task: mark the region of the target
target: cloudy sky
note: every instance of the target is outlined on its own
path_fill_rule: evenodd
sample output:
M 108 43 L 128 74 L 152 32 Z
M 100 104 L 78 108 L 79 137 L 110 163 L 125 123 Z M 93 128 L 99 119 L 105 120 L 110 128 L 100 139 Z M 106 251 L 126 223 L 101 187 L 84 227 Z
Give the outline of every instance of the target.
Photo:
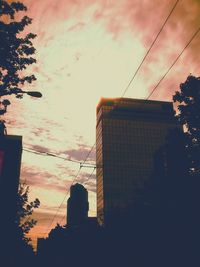
M 13 100 L 7 115 L 7 126 L 9 134 L 23 135 L 23 148 L 46 153 L 52 153 L 65 158 L 80 161 L 84 161 L 88 153 L 95 142 L 96 106 L 101 97 L 121 97 L 126 87 L 176 1 L 172 0 L 74 0 L 39 0 L 23 0 L 28 9 L 27 15 L 33 18 L 32 25 L 26 30 L 37 34 L 37 39 L 33 42 L 37 51 L 36 55 L 37 63 L 29 68 L 30 73 L 34 73 L 37 77 L 37 81 L 26 89 L 42 91 L 43 99 L 34 99 L 25 95 L 23 100 Z M 61 206 L 61 204 L 79 168 L 79 164 L 67 161 L 59 158 L 31 153 L 24 150 L 22 164 L 21 179 L 30 185 L 30 195 L 31 199 L 38 197 L 42 204 L 35 214 L 38 224 L 31 233 L 33 238 L 45 236 L 56 223 L 65 224 L 66 202 L 68 195 Z M 140 98 L 146 98 L 200 26 L 200 0 L 180 0 L 136 77 L 127 90 L 125 97 Z M 179 89 L 179 84 L 185 81 L 190 73 L 196 76 L 200 76 L 200 52 L 200 34 L 198 34 L 187 48 L 174 66 L 150 98 L 154 99 L 171 101 L 173 93 Z M 96 216 L 95 173 L 92 168 L 82 168 L 76 180 L 84 184 L 89 191 L 90 211 L 91 216 Z M 95 163 L 95 152 L 93 149 L 87 161 Z

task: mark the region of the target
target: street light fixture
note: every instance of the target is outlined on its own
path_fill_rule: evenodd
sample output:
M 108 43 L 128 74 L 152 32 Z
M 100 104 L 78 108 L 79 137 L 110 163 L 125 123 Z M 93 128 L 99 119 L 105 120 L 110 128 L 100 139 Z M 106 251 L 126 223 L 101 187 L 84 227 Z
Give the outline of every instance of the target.
M 6 91 L 0 92 L 0 99 L 3 96 L 8 95 L 15 94 L 17 97 L 22 98 L 22 95 L 25 94 L 26 94 L 32 97 L 41 98 L 42 96 L 42 94 L 40 92 L 36 91 L 24 91 L 18 88 L 12 88 L 14 89 L 10 91 Z M 3 99 L 5 100 L 0 101 L 0 116 L 5 114 L 7 111 L 7 106 L 11 104 L 9 100 L 7 99 Z M 3 136 L 7 134 L 5 123 L 5 121 L 1 119 L 0 120 L 0 136 Z M 3 105 L 3 109 L 2 107 Z
M 19 96 L 24 94 L 27 94 L 33 97 L 37 97 L 38 98 L 42 97 L 42 94 L 38 91 L 25 91 L 21 89 L 17 88 L 13 88 L 9 90 L 0 91 L 0 97 L 8 95 L 16 94 L 14 95 Z
M 38 91 L 24 91 L 20 89 L 16 88 L 15 89 L 15 90 L 8 93 L 6 94 L 16 94 L 16 96 L 20 96 L 22 97 L 21 95 L 23 94 L 27 94 L 32 97 L 41 98 L 42 96 L 42 94 Z M 7 99 L 2 100 L 4 101 L 0 101 L 0 116 L 1 115 L 5 114 L 7 111 L 7 106 L 11 104 L 9 100 Z M 5 91 L 4 93 L 0 93 L 0 97 L 4 95 L 6 95 Z M 2 105 L 3 107 L 2 109 L 1 107 Z
M 40 92 L 36 91 L 21 91 L 21 93 L 25 93 L 29 95 L 30 96 L 38 98 L 41 98 L 42 96 L 42 94 Z

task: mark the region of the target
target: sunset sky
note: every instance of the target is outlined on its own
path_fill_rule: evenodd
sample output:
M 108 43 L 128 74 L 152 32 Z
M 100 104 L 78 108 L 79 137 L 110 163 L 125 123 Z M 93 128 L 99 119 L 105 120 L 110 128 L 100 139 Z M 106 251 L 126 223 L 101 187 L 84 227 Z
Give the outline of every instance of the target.
M 24 0 L 23 2 L 28 8 L 27 15 L 34 19 L 26 31 L 38 34 L 33 44 L 37 51 L 35 56 L 38 62 L 28 68 L 28 72 L 36 74 L 37 81 L 25 89 L 41 91 L 44 97 L 38 100 L 25 95 L 23 100 L 12 99 L 12 103 L 6 116 L 8 134 L 23 135 L 23 144 L 24 148 L 42 152 L 52 153 L 62 157 L 84 162 L 86 156 L 95 142 L 96 107 L 101 97 L 121 97 L 126 87 L 176 1 L 172 0 L 59 0 Z M 58 222 L 65 225 L 66 202 L 67 197 L 51 225 L 52 220 L 74 179 L 79 168 L 79 164 L 50 156 L 40 155 L 23 151 L 21 175 L 21 180 L 30 185 L 30 199 L 39 198 L 42 206 L 33 214 L 38 221 L 38 223 L 31 233 L 33 239 L 47 235 L 49 231 Z M 145 98 L 158 82 L 200 26 L 200 0 L 180 0 L 158 39 L 139 72 L 127 91 L 124 97 L 139 98 Z M 200 34 L 198 34 L 191 43 L 151 97 L 153 99 L 171 101 L 173 93 L 179 89 L 179 84 L 185 81 L 190 73 L 196 76 L 200 76 Z M 95 172 L 91 175 L 93 168 L 82 168 L 75 182 L 83 183 L 89 191 L 90 216 L 96 216 L 96 190 Z M 95 163 L 95 150 L 93 150 L 88 160 Z

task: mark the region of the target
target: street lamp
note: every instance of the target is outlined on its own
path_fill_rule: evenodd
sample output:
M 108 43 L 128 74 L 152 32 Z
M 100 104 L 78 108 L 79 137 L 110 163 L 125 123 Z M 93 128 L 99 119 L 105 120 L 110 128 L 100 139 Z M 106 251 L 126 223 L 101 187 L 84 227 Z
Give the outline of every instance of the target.
M 41 98 L 42 96 L 42 94 L 40 92 L 36 91 L 25 91 L 18 88 L 13 88 L 12 90 L 8 91 L 6 91 L 0 92 L 0 99 L 2 96 L 14 94 L 16 95 L 16 97 L 22 98 L 22 95 L 25 94 L 26 94 L 32 97 Z M 7 111 L 7 106 L 11 104 L 9 100 L 7 99 L 2 99 L 4 100 L 0 101 L 0 116 L 5 114 Z M 5 123 L 5 121 L 1 119 L 0 120 L 0 136 L 8 134 L 7 133 Z
M 42 94 L 40 92 L 36 91 L 21 91 L 21 93 L 23 93 L 28 94 L 28 95 L 33 97 L 40 98 L 42 97 Z
M 27 94 L 33 97 L 37 97 L 38 98 L 42 97 L 42 94 L 38 91 L 25 91 L 19 88 L 15 88 L 17 87 L 7 90 L 4 90 L 0 91 L 0 97 L 8 95 L 12 95 L 13 94 L 19 97 L 21 96 L 21 98 L 23 94 Z
M 22 94 L 26 94 L 33 97 L 40 98 L 42 97 L 42 94 L 38 91 L 26 91 L 16 88 L 15 90 L 8 93 L 9 94 L 14 94 L 18 95 Z M 0 116 L 1 115 L 5 114 L 7 111 L 7 106 L 11 104 L 9 100 L 7 99 L 2 100 L 4 101 L 0 101 Z M 7 94 L 3 93 L 2 93 L 1 92 L 0 97 Z M 1 107 L 2 105 L 3 107 L 2 109 Z

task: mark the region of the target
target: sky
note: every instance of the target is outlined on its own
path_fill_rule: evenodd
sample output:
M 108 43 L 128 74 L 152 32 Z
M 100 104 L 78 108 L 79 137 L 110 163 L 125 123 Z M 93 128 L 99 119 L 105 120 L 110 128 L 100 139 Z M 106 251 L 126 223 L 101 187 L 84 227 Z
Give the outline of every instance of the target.
M 30 16 L 33 20 L 31 25 L 27 27 L 26 31 L 36 33 L 37 37 L 34 41 L 34 46 L 37 50 L 35 57 L 38 62 L 27 69 L 27 73 L 35 74 L 37 81 L 23 89 L 40 91 L 44 96 L 40 99 L 35 99 L 25 95 L 23 100 L 11 98 L 12 103 L 6 116 L 8 134 L 23 135 L 23 148 L 21 174 L 21 181 L 30 186 L 30 199 L 39 198 L 41 205 L 34 213 L 34 218 L 39 222 L 30 233 L 35 245 L 36 237 L 45 237 L 56 223 L 65 224 L 66 220 L 66 203 L 70 186 L 74 182 L 82 183 L 89 190 L 90 216 L 96 216 L 96 180 L 94 168 L 81 168 L 80 173 L 75 180 L 80 164 L 54 157 L 45 155 L 46 152 L 65 158 L 83 162 L 95 143 L 96 107 L 101 97 L 121 97 L 131 79 L 176 1 L 172 0 L 72 0 L 39 0 L 22 0 L 29 10 L 24 15 Z M 200 26 L 200 0 L 180 0 L 141 68 L 126 92 L 125 97 L 138 98 L 146 98 Z M 179 90 L 180 83 L 184 82 L 189 74 L 200 76 L 199 60 L 200 34 L 198 34 L 187 48 L 171 70 L 152 95 L 150 99 L 168 101 L 172 101 L 172 95 Z M 87 162 L 95 163 L 95 148 L 88 157 Z M 26 149 L 43 152 L 43 155 L 27 152 Z

